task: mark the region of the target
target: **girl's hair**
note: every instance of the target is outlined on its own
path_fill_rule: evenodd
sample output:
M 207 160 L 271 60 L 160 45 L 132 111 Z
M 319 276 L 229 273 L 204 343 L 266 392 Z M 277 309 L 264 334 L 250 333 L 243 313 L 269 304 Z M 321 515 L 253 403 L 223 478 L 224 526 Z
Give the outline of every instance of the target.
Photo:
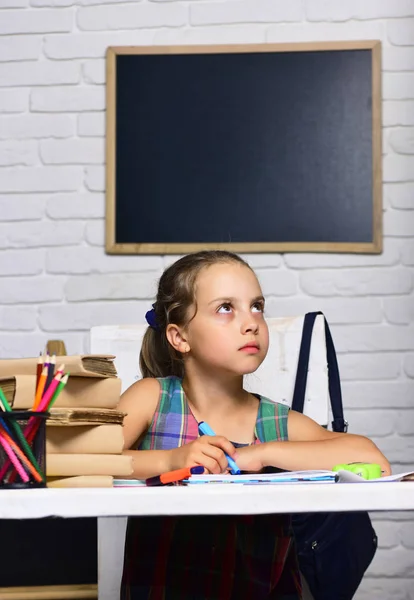
M 179 326 L 186 326 L 195 315 L 189 316 L 189 310 L 192 305 L 196 305 L 195 292 L 196 279 L 202 269 L 218 263 L 237 263 L 250 268 L 247 262 L 237 255 L 226 251 L 202 251 L 185 255 L 166 269 L 159 280 L 158 289 L 154 308 L 155 326 L 148 326 L 143 338 L 139 360 L 142 377 L 156 377 L 177 376 L 182 378 L 184 374 L 182 355 L 171 346 L 166 337 L 166 329 L 168 324 L 173 323 Z

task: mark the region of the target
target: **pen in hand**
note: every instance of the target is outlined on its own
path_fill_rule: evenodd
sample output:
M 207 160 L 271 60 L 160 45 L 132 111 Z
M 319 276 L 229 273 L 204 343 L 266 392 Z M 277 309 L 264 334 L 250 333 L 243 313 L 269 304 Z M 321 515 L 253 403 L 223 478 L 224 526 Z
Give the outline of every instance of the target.
M 213 436 L 217 435 L 215 433 L 206 422 L 202 421 L 197 425 L 201 434 L 206 435 Z M 236 463 L 227 453 L 225 453 L 226 459 L 227 457 L 228 464 L 230 468 L 230 472 L 233 474 L 240 474 L 241 472 Z

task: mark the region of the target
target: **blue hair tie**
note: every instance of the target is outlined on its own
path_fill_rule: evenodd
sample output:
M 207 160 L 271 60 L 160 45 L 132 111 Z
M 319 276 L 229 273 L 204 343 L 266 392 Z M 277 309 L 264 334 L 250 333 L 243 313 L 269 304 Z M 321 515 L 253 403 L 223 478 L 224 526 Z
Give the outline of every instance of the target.
M 154 303 L 151 310 L 147 311 L 145 317 L 148 324 L 151 328 L 157 331 L 160 331 L 160 328 L 158 324 L 156 314 L 154 309 L 155 305 Z

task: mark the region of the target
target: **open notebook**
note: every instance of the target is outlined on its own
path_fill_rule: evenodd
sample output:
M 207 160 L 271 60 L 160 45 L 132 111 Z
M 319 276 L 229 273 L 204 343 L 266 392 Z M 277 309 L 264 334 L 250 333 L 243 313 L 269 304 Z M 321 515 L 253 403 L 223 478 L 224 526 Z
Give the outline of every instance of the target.
M 205 484 L 245 484 L 243 485 L 264 484 L 295 483 L 335 482 L 337 474 L 331 471 L 318 470 L 312 471 L 303 471 L 272 473 L 265 473 L 233 475 L 228 474 L 210 475 L 193 475 L 185 481 L 188 485 Z
M 367 482 L 372 483 L 396 481 L 414 481 L 414 472 L 402 473 L 376 479 L 367 480 L 349 471 L 345 470 L 336 472 L 325 470 L 310 470 L 306 471 L 285 472 L 272 474 L 246 474 L 231 476 L 233 475 L 194 475 L 184 482 L 189 485 L 202 484 L 238 484 L 251 485 L 260 484 L 307 483 L 330 483 L 328 482 L 350 483 Z
M 337 474 L 333 472 L 320 470 L 322 471 L 303 471 L 289 472 L 266 474 L 266 473 L 233 475 L 229 474 L 211 475 L 193 475 L 189 478 L 179 482 L 186 485 L 205 484 L 242 484 L 247 485 L 264 484 L 299 483 L 335 482 Z M 128 480 L 114 479 L 114 487 L 139 487 L 145 485 L 145 480 Z
M 218 484 L 226 485 L 231 484 L 254 485 L 291 484 L 334 483 L 359 483 L 363 482 L 367 483 L 410 481 L 414 481 L 414 471 L 396 474 L 384 477 L 378 479 L 366 480 L 355 474 L 349 471 L 343 471 L 335 472 L 326 470 L 303 471 L 287 472 L 267 474 L 263 473 L 257 474 L 227 475 L 228 474 L 212 475 L 194 475 L 180 483 L 188 485 L 207 484 Z M 114 479 L 113 487 L 140 487 L 145 486 L 145 480 L 127 479 Z

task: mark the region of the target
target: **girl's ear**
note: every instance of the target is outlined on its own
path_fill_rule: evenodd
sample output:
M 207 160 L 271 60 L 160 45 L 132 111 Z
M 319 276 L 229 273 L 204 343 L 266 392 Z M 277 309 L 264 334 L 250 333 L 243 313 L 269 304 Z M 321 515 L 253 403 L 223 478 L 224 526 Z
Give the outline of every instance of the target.
M 178 352 L 182 354 L 187 353 L 190 349 L 190 347 L 184 332 L 183 328 L 180 327 L 174 324 L 168 324 L 166 331 L 166 336 L 168 341 L 173 348 Z

